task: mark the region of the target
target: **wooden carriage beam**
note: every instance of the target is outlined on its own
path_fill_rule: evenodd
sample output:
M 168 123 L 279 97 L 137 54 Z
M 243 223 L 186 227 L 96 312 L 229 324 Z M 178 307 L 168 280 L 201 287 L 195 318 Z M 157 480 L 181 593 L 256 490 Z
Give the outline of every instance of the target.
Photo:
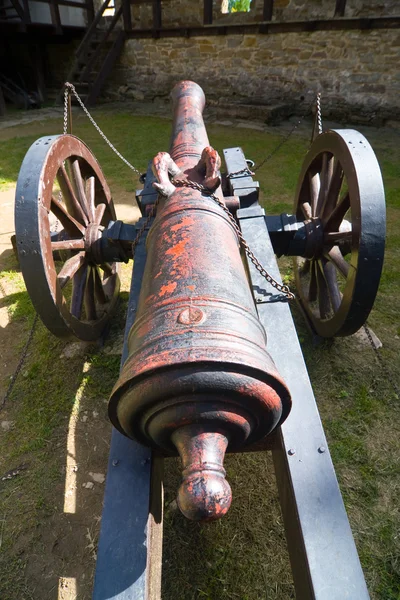
M 160 30 L 162 26 L 162 19 L 161 4 L 161 0 L 153 0 L 152 4 L 153 14 L 153 26 L 154 30 Z
M 213 0 L 204 0 L 204 6 L 203 21 L 204 25 L 211 25 L 213 20 Z
M 334 17 L 343 17 L 345 13 L 346 1 L 347 0 L 336 0 L 336 4 L 335 8 Z
M 264 21 L 270 21 L 272 20 L 273 12 L 273 8 L 274 0 L 264 0 L 263 11 L 263 17 Z
M 52 24 L 55 26 L 57 35 L 62 33 L 61 17 L 60 16 L 59 5 L 57 1 L 58 0 L 51 0 L 50 3 L 50 9 Z

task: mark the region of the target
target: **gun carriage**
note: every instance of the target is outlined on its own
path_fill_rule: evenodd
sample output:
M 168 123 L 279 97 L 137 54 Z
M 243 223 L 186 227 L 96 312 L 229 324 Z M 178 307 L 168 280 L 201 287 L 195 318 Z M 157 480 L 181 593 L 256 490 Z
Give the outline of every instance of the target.
M 183 471 L 177 502 L 184 515 L 193 520 L 213 520 L 226 514 L 232 499 L 223 464 L 225 452 L 272 449 L 297 597 L 302 598 L 368 598 L 368 594 L 287 302 L 293 295 L 281 281 L 275 256 L 292 256 L 299 300 L 311 328 L 322 337 L 351 335 L 365 323 L 376 296 L 383 262 L 385 231 L 385 204 L 379 165 L 367 140 L 355 130 L 331 130 L 317 136 L 303 162 L 291 215 L 267 216 L 259 203 L 259 190 L 241 148 L 224 149 L 226 172 L 221 175 L 221 160 L 209 143 L 202 116 L 205 100 L 202 90 L 193 82 L 182 82 L 173 89 L 174 119 L 170 153 L 159 153 L 150 164 L 136 197 L 143 216 L 135 226 L 117 221 L 110 191 L 97 160 L 84 143 L 72 135 L 51 136 L 35 141 L 23 161 L 16 191 L 16 233 L 20 264 L 31 300 L 45 325 L 55 335 L 93 341 L 103 333 L 118 300 L 118 265 L 135 257 L 121 372 L 109 400 L 109 416 L 115 428 L 112 439 L 94 598 L 157 598 L 160 564 L 154 568 L 156 538 L 160 539 L 160 485 L 154 484 L 158 457 L 181 456 Z M 148 542 L 143 554 L 143 536 Z

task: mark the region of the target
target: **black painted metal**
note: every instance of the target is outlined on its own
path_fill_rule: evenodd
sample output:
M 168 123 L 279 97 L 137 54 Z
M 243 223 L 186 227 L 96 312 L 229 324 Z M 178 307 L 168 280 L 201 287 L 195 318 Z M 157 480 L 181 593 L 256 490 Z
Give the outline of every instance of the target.
M 304 202 L 311 207 L 312 217 L 309 221 L 309 227 L 316 227 L 312 234 L 316 241 L 315 252 L 311 251 L 309 263 L 295 259 L 296 284 L 301 301 L 317 333 L 323 337 L 343 336 L 353 334 L 366 322 L 376 297 L 383 265 L 386 228 L 386 214 L 384 190 L 379 164 L 369 143 L 362 134 L 354 130 L 331 130 L 317 137 L 304 161 L 299 178 L 294 205 L 294 212 L 298 220 L 304 219 L 310 209 L 304 210 Z M 329 243 L 327 236 L 341 231 L 344 223 L 351 231 L 348 247 L 343 250 L 337 242 Z M 345 175 L 341 188 L 348 191 L 348 200 L 340 196 L 334 185 L 335 179 L 340 183 L 340 177 L 335 176 L 335 169 Z M 317 281 L 313 287 L 306 277 L 305 265 L 311 270 L 315 267 Z M 339 217 L 334 220 L 330 217 L 340 205 L 348 207 L 348 211 L 339 212 Z M 343 267 L 349 272 L 342 277 L 345 281 L 342 291 L 335 280 L 341 280 Z M 326 264 L 332 268 L 334 280 L 330 288 Z M 313 193 L 310 182 L 313 177 L 321 190 Z M 332 163 L 333 175 L 328 179 L 328 162 Z M 321 193 L 330 180 L 326 197 Z M 322 246 L 318 239 L 318 227 L 321 228 Z M 342 259 L 342 254 L 349 255 L 348 263 Z M 338 297 L 335 307 L 334 292 Z M 316 301 L 313 306 L 311 295 Z
M 307 246 L 307 237 L 305 225 L 303 221 L 297 221 L 296 216 L 283 213 L 278 216 L 265 216 L 266 224 L 274 251 L 277 256 L 303 256 Z
M 274 462 L 297 598 L 304 600 L 365 600 L 369 597 L 356 549 L 333 467 L 321 422 L 288 304 L 277 302 L 266 302 L 257 304 L 260 319 L 268 334 L 268 350 L 288 384 L 293 400 L 292 412 L 278 433 L 278 445 L 273 451 Z M 257 257 L 261 258 L 266 268 L 280 282 L 279 270 L 267 232 L 263 208 L 253 208 L 238 211 L 239 224 L 245 237 Z M 248 262 L 252 286 L 257 293 L 264 289 L 267 298 L 275 290 L 267 284 L 249 260 Z
M 253 180 L 250 174 L 241 174 L 230 177 L 228 181 L 229 185 L 229 191 L 231 195 L 237 195 L 240 199 L 240 204 L 242 208 L 248 207 L 258 202 L 259 192 L 259 186 L 258 182 Z M 227 175 L 229 175 L 248 168 L 245 156 L 242 149 L 239 147 L 233 147 L 235 148 L 224 149 L 223 153 L 227 171 Z
M 149 514 L 151 463 L 151 450 L 127 438 L 113 428 L 109 459 L 95 577 L 93 600 L 144 600 L 146 596 L 148 551 L 147 527 Z M 145 239 L 144 235 L 136 248 L 132 281 L 127 314 L 124 347 L 121 362 L 122 367 L 128 355 L 127 338 L 135 318 L 137 305 L 146 258 Z
M 149 161 L 145 178 L 144 185 L 143 189 L 138 189 L 136 192 L 136 200 L 140 209 L 142 214 L 146 214 L 146 207 L 149 205 L 153 205 L 156 201 L 158 196 L 158 192 L 154 188 L 152 184 L 157 180 L 153 172 L 152 167 L 153 161 Z

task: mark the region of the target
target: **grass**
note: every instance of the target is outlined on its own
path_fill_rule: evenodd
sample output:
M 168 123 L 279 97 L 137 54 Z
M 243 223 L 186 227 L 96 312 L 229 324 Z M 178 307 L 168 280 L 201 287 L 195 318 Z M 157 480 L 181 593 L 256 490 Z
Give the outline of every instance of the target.
M 14 427 L 3 435 L 0 474 L 20 464 L 28 463 L 27 471 L 0 487 L 0 597 L 5 600 L 56 598 L 52 590 L 59 574 L 75 574 L 79 584 L 79 599 L 89 598 L 94 562 L 84 542 L 77 542 L 76 558 L 63 549 L 63 538 L 79 527 L 63 514 L 65 466 L 66 424 L 72 410 L 80 417 L 99 410 L 98 421 L 86 430 L 80 421 L 79 449 L 85 468 L 96 458 L 92 448 L 102 443 L 105 457 L 107 444 L 98 439 L 109 435 L 104 403 L 118 374 L 120 357 L 106 353 L 94 344 L 72 359 L 61 358 L 66 343 L 51 336 L 40 323 L 24 368 L 7 406 L 6 418 L 14 421 Z M 399 401 L 370 348 L 360 347 L 354 338 L 340 338 L 315 347 L 295 306 L 293 313 L 366 579 L 372 600 L 400 600 L 400 512 L 398 499 L 400 495 Z M 271 458 L 267 453 L 228 456 L 226 465 L 234 496 L 233 506 L 224 520 L 205 526 L 186 521 L 177 510 L 174 500 L 179 478 L 179 466 L 176 460 L 166 462 L 163 598 L 167 600 L 260 600 L 284 600 L 295 597 Z M 384 343 L 380 353 L 393 378 L 400 384 L 398 304 L 400 295 L 399 256 L 400 166 L 397 157 L 399 134 L 371 130 L 366 133 L 377 152 L 382 167 L 388 206 L 388 242 L 382 282 L 369 324 Z M 156 152 L 168 149 L 170 122 L 160 118 L 134 116 L 96 111 L 96 119 L 124 156 L 144 172 L 148 161 Z M 295 134 L 284 148 L 257 175 L 268 213 L 291 211 L 294 190 L 309 138 L 308 131 Z M 77 118 L 73 133 L 83 138 L 96 155 L 114 193 L 133 193 L 137 183 L 128 168 L 113 155 L 85 118 Z M 24 342 L 33 318 L 33 309 L 25 292 L 22 278 L 11 257 L 0 275 L 9 293 L 6 302 L 12 326 L 18 327 L 18 338 L 12 341 L 17 355 Z M 268 133 L 210 125 L 208 131 L 211 143 L 219 149 L 240 144 L 248 157 L 258 162 L 274 148 L 283 135 L 279 131 Z M 0 180 L 3 188 L 14 184 L 25 151 L 38 135 L 34 134 L 3 141 Z M 129 267 L 125 268 L 122 301 L 112 325 L 110 346 L 122 332 L 129 280 Z M 93 502 L 80 505 L 81 514 L 93 518 L 101 513 L 101 489 Z M 42 135 L 60 131 L 61 120 L 44 124 Z M 292 282 L 290 262 L 283 259 L 281 265 L 285 280 Z M 48 523 L 58 533 L 55 548 L 49 538 Z M 90 530 L 98 528 L 91 520 Z M 47 562 L 37 556 L 42 552 Z

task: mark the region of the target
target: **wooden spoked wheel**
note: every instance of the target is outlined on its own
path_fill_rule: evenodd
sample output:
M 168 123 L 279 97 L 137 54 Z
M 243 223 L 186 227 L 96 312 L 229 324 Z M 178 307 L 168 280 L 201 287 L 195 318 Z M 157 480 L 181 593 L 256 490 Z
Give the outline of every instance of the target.
M 331 130 L 317 137 L 304 161 L 295 197 L 295 212 L 298 220 L 305 220 L 310 240 L 306 258 L 295 258 L 294 264 L 297 287 L 301 302 L 316 332 L 323 337 L 343 336 L 355 333 L 366 321 L 374 302 L 378 288 L 383 264 L 385 240 L 385 201 L 381 173 L 375 154 L 364 136 L 353 130 Z
M 60 337 L 75 336 L 82 340 L 95 340 L 101 335 L 117 302 L 119 289 L 118 264 L 100 263 L 94 250 L 104 227 L 116 219 L 110 191 L 97 161 L 85 144 L 73 135 L 63 135 L 39 138 L 29 149 L 22 164 L 17 184 L 15 208 L 15 218 L 17 245 L 21 268 L 29 295 L 42 321 L 51 332 Z

